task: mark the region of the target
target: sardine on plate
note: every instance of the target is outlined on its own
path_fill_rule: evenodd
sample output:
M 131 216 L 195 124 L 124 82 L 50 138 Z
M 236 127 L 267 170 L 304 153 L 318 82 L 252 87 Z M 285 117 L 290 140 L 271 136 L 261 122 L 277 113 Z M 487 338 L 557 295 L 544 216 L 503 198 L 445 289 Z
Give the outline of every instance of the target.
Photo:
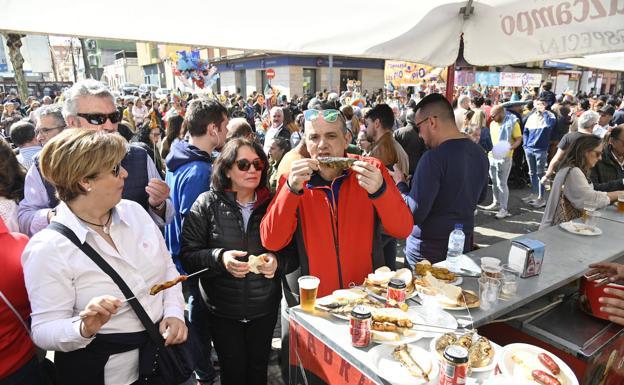
M 427 382 L 429 381 L 429 375 L 431 371 L 431 366 L 428 371 L 424 370 L 422 366 L 413 358 L 409 352 L 408 347 L 405 343 L 395 348 L 393 352 L 393 357 L 398 361 L 408 370 L 411 375 L 415 377 L 422 378 Z

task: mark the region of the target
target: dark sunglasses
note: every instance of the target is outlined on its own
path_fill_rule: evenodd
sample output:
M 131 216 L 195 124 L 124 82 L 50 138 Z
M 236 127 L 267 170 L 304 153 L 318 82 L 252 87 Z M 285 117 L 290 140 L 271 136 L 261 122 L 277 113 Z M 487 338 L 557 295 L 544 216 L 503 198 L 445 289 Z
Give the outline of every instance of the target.
M 253 165 L 256 171 L 261 171 L 264 169 L 265 165 L 264 161 L 260 159 L 255 159 L 252 161 L 247 160 L 249 159 L 241 159 L 236 161 L 237 168 L 241 171 L 247 171 L 250 169 L 251 165 Z
M 117 111 L 110 114 L 96 113 L 80 113 L 76 114 L 76 115 L 85 119 L 91 124 L 96 125 L 101 125 L 105 124 L 107 120 L 110 120 L 113 124 L 117 123 L 121 121 L 121 114 Z
M 304 116 L 306 121 L 312 121 L 316 120 L 321 115 L 325 121 L 331 123 L 336 121 L 341 114 L 341 112 L 337 110 L 333 109 L 329 109 L 320 111 L 315 109 L 311 109 L 304 111 Z
M 122 163 L 118 164 L 112 169 L 112 172 L 115 177 L 119 177 L 121 169 L 121 164 Z

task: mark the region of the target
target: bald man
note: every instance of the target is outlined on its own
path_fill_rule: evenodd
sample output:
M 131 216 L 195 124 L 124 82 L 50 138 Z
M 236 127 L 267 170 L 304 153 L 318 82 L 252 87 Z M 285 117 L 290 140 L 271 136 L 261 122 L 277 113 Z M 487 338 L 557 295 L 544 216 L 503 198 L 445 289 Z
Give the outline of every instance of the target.
M 492 181 L 493 199 L 493 203 L 485 208 L 488 209 L 495 209 L 499 206 L 499 210 L 496 214 L 496 219 L 502 219 L 511 215 L 507 209 L 508 207 L 509 189 L 507 183 L 511 169 L 514 150 L 520 146 L 522 142 L 522 134 L 518 118 L 512 113 L 505 111 L 505 108 L 500 104 L 493 107 L 491 112 L 490 134 L 494 148 L 501 147 L 503 142 L 509 142 L 510 150 L 503 154 L 495 154 L 496 150 L 489 153 L 489 174 Z

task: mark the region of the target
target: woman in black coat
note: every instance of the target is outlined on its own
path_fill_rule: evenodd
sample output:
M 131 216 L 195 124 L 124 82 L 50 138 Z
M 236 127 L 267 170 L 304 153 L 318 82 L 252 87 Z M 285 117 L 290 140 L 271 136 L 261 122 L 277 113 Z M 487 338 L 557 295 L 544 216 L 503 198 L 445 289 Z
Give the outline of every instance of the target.
M 210 311 L 209 326 L 215 348 L 221 364 L 221 383 L 225 385 L 266 384 L 268 360 L 273 332 L 277 318 L 278 306 L 281 295 L 280 281 L 277 277 L 278 257 L 264 248 L 261 243 L 259 225 L 270 201 L 270 196 L 267 187 L 267 159 L 261 145 L 241 138 L 228 141 L 214 166 L 210 190 L 200 195 L 183 223 L 180 260 L 186 272 L 192 273 L 205 268 L 210 269 L 200 276 L 200 292 Z M 260 256 L 262 263 L 255 269 L 248 261 L 251 256 Z

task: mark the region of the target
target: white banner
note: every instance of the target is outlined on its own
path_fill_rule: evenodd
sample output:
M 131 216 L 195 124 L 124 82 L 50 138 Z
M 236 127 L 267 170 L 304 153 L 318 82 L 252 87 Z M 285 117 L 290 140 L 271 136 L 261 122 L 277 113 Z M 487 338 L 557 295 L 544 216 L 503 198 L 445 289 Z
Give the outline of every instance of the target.
M 212 1 L 207 9 L 205 0 L 188 0 L 168 13 L 146 0 L 107 0 L 106 6 L 94 1 L 57 0 L 43 11 L 41 0 L 0 0 L 0 30 L 66 36 L 76 36 L 191 45 L 195 46 L 240 49 L 245 51 L 318 55 L 334 55 L 402 60 L 443 67 L 454 63 L 458 55 L 460 40 L 463 32 L 465 60 L 474 65 L 500 65 L 550 59 L 575 57 L 595 53 L 624 51 L 624 0 L 474 0 L 473 11 L 466 20 L 460 12 L 470 2 L 466 0 L 426 0 L 379 3 L 375 0 L 317 0 L 312 7 L 301 7 L 291 0 L 272 0 L 267 4 L 251 0 L 239 0 L 235 10 L 230 2 Z M 117 28 L 114 23 L 119 17 L 121 9 L 125 15 L 139 15 L 148 22 Z M 270 17 L 259 20 L 257 9 L 268 10 Z M 203 10 L 190 19 L 187 10 Z
M 569 58 L 595 53 L 624 51 L 624 0 L 542 0 L 538 1 L 516 0 L 482 0 L 474 3 L 474 14 L 464 23 L 464 58 L 473 65 L 500 65 L 558 58 Z

